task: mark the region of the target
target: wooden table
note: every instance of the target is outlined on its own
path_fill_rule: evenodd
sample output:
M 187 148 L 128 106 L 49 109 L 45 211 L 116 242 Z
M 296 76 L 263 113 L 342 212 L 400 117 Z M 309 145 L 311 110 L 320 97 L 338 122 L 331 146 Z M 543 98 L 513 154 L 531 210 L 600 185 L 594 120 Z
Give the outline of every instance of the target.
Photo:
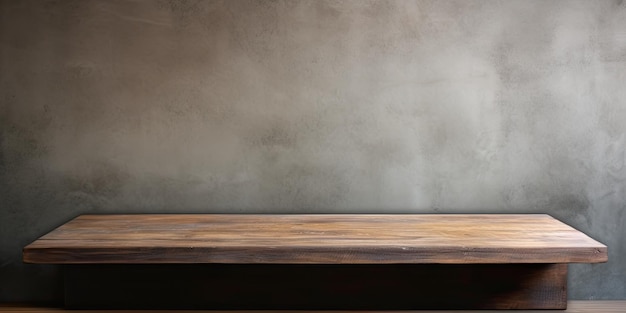
M 154 307 L 215 308 L 297 308 L 316 309 L 341 308 L 358 309 L 367 308 L 404 309 L 408 308 L 515 309 L 564 309 L 566 305 L 567 263 L 595 263 L 607 261 L 607 247 L 548 215 L 264 215 L 177 214 L 162 215 L 143 214 L 139 215 L 83 215 L 61 226 L 24 248 L 24 261 L 28 263 L 66 264 L 66 304 L 71 307 L 134 308 Z

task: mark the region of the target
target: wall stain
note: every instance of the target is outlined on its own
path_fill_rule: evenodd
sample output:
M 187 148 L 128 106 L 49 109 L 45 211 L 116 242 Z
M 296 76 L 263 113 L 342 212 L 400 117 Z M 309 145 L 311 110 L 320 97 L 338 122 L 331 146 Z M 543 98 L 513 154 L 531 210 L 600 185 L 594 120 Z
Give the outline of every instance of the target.
M 546 212 L 550 212 L 559 218 L 566 221 L 571 224 L 580 225 L 587 227 L 591 227 L 591 221 L 590 202 L 583 195 L 556 195 L 551 198 L 545 206 Z

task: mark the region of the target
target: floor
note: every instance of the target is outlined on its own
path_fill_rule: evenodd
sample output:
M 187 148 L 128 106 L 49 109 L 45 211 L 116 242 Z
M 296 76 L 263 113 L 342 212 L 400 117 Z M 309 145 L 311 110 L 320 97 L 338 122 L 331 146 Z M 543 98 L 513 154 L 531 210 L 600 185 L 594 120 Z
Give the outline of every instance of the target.
M 557 310 L 551 312 L 581 313 L 626 313 L 626 300 L 618 301 L 569 301 L 567 310 L 563 311 Z M 61 308 L 54 308 L 16 305 L 4 305 L 0 304 L 0 312 L 5 313 L 11 312 L 28 313 L 48 313 L 61 312 L 84 313 L 130 312 L 134 313 L 151 312 L 149 311 L 126 311 L 120 310 L 116 311 L 96 310 L 71 310 L 67 311 Z M 506 311 L 398 311 L 401 312 L 442 313 L 449 312 L 460 313 L 483 312 L 490 312 L 494 313 Z M 189 312 L 198 313 L 206 312 L 209 313 L 231 313 L 254 312 L 269 312 L 267 311 L 225 311 L 197 310 Z M 507 311 L 505 312 L 528 313 L 535 312 L 537 313 L 542 312 L 544 313 L 552 311 L 530 310 L 516 311 Z M 364 311 L 316 311 L 322 313 L 343 312 L 366 312 Z M 305 312 L 309 313 L 314 311 L 280 311 L 281 313 L 298 312 Z M 373 311 L 371 312 L 379 313 L 392 312 L 390 311 Z M 158 311 L 161 312 L 175 312 L 173 311 Z

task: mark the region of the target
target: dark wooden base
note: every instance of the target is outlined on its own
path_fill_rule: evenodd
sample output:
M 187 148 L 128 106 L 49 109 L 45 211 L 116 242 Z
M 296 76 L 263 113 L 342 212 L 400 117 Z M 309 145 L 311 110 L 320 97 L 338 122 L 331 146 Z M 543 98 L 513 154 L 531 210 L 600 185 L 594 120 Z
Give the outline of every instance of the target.
M 460 265 L 427 264 L 421 265 L 408 264 L 398 265 L 286 265 L 184 264 L 154 265 L 143 264 L 139 265 L 65 265 L 65 295 L 66 307 L 76 309 L 304 309 L 312 310 L 329 309 L 382 309 L 391 310 L 414 309 L 565 309 L 567 305 L 566 286 L 567 264 L 482 264 Z

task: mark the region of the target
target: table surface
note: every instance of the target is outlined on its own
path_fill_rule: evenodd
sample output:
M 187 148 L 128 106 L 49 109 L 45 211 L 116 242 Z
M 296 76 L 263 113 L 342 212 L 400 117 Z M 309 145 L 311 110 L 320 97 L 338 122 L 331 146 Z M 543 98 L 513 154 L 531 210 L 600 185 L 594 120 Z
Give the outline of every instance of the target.
M 407 263 L 424 264 L 431 263 L 454 264 L 494 263 L 594 263 L 607 261 L 607 247 L 575 229 L 547 215 L 541 214 L 401 214 L 393 215 L 371 214 L 299 214 L 285 215 L 263 214 L 138 214 L 134 215 L 82 215 L 61 226 L 24 248 L 24 262 L 31 263 L 74 264 L 97 263 L 261 263 L 318 264 L 391 264 Z

